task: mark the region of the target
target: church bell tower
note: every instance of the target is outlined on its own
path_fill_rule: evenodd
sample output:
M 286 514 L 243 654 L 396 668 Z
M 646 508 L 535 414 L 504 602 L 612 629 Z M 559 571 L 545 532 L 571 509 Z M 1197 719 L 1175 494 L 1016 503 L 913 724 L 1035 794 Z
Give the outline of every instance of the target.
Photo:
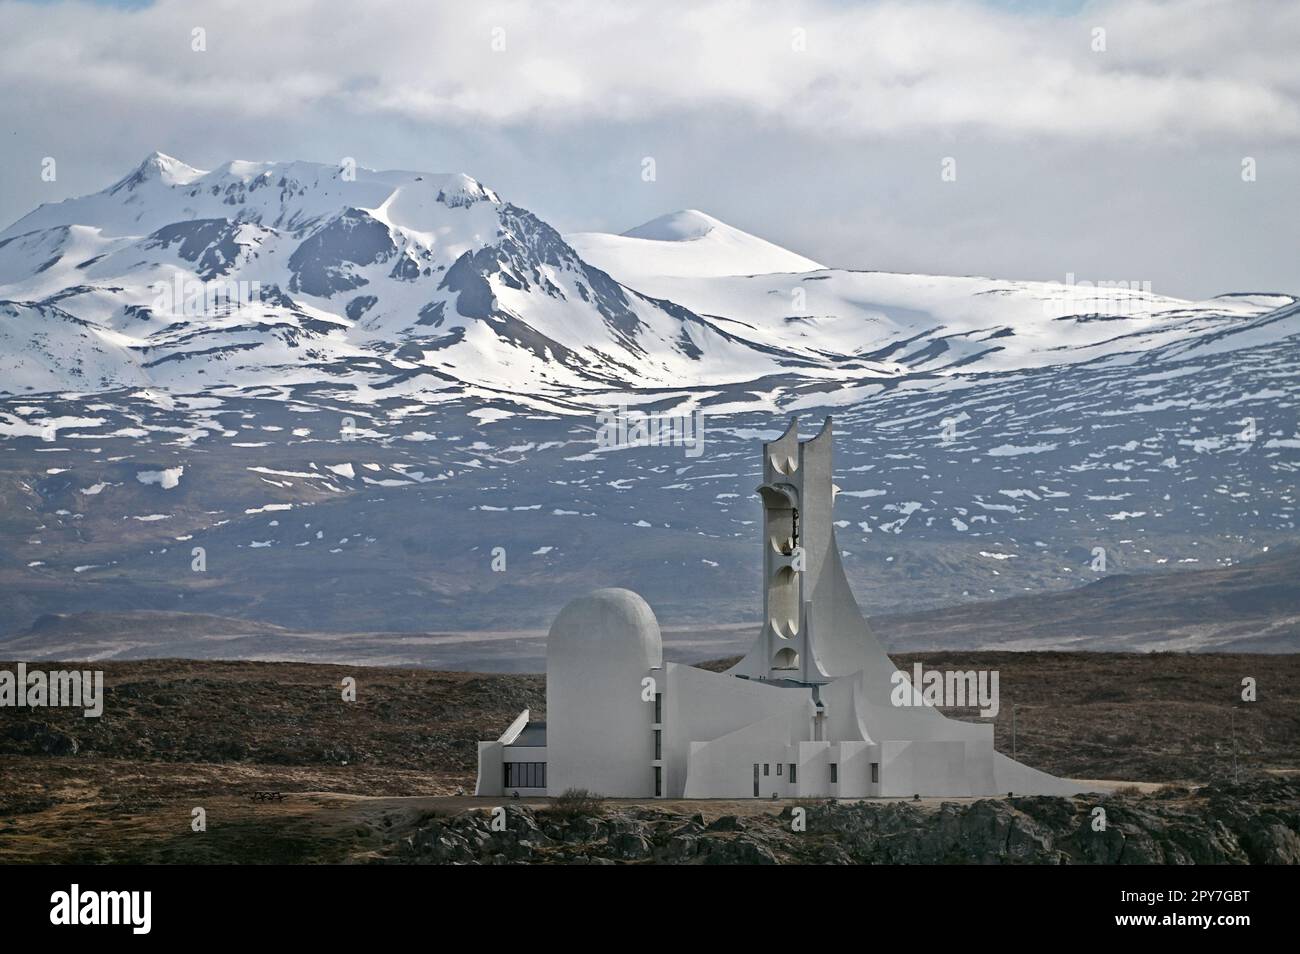
M 763 483 L 756 489 L 763 505 L 764 605 L 763 631 L 747 659 L 743 674 L 759 679 L 787 679 L 809 684 L 825 683 L 831 679 L 818 658 L 813 601 L 822 574 L 835 547 L 832 517 L 834 489 L 831 479 L 832 430 L 829 416 L 817 436 L 800 443 L 797 417 L 781 437 L 763 446 Z

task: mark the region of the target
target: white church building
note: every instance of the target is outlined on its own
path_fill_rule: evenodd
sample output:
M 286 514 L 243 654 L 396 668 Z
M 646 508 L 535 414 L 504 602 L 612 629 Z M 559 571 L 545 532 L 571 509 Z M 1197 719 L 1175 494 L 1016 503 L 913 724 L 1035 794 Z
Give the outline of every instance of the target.
M 650 605 L 628 589 L 602 589 L 572 602 L 559 613 L 548 634 L 545 722 L 533 721 L 525 709 L 497 741 L 479 742 L 478 796 L 553 796 L 575 787 L 612 797 L 700 798 L 985 796 L 1004 793 L 1070 795 L 1087 789 L 1011 760 L 994 750 L 992 725 L 952 720 L 927 703 L 897 705 L 895 667 L 867 626 L 846 579 L 833 527 L 832 432 L 829 417 L 818 435 L 800 443 L 795 420 L 780 438 L 764 445 L 764 482 L 757 490 L 763 506 L 764 624 L 748 654 L 724 674 L 663 661 L 660 629 Z

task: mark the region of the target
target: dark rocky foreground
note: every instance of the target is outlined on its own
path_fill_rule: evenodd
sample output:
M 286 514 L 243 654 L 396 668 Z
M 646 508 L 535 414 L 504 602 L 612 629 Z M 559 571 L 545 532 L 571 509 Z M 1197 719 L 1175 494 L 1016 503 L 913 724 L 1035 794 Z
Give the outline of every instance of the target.
M 505 830 L 493 831 L 491 810 L 469 810 L 446 818 L 426 817 L 400 842 L 393 860 L 409 863 L 494 864 L 523 863 L 818 864 L 1300 864 L 1300 779 L 1278 778 L 1237 785 L 1218 783 L 1196 791 L 1170 786 L 1153 795 L 1116 794 L 1096 799 L 1033 797 L 943 803 L 936 808 L 903 803 L 803 803 L 785 806 L 776 814 L 749 816 L 726 815 L 706 824 L 704 817 L 641 807 L 613 808 L 581 813 L 505 805 Z M 1094 813 L 1099 806 L 1106 814 L 1105 831 L 1094 830 Z M 795 831 L 798 809 L 806 812 L 806 830 Z

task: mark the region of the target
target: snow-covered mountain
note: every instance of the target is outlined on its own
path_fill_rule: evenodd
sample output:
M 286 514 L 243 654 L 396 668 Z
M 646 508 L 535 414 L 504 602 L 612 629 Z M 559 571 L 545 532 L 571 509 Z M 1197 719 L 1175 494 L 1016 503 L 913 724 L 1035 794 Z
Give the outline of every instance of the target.
M 701 386 L 761 376 L 778 368 L 784 356 L 737 338 L 680 306 L 647 298 L 585 262 L 549 225 L 468 176 L 344 169 L 317 164 L 232 162 L 208 173 L 156 153 L 125 178 L 96 194 L 41 207 L 0 233 L 1 388 L 6 391 L 95 390 L 145 384 L 183 391 L 215 386 L 312 385 L 365 399 L 372 387 L 433 394 L 450 388 L 557 395 L 622 388 Z
M 828 269 L 690 210 L 658 219 L 620 236 L 585 233 L 567 236 L 574 249 L 619 280 L 651 295 L 683 305 L 745 341 L 818 362 L 845 372 L 875 368 L 898 374 L 997 371 L 1077 363 L 1120 354 L 1141 354 L 1157 347 L 1223 331 L 1295 302 L 1293 295 L 1229 294 L 1199 303 L 1151 293 L 1136 282 L 1056 283 Z M 1297 330 L 1292 322 L 1271 331 L 1284 336 Z
M 565 600 L 598 585 L 635 585 L 668 620 L 706 624 L 751 620 L 760 598 L 752 489 L 760 475 L 756 443 L 783 431 L 788 414 L 835 415 L 838 536 L 852 580 L 870 610 L 903 610 L 1071 587 L 1104 573 L 1225 565 L 1295 541 L 1300 440 L 1300 302 L 1286 294 L 1238 294 L 1192 303 L 1137 289 L 829 269 L 697 212 L 675 213 L 619 236 L 561 234 L 470 176 L 354 170 L 304 163 L 230 163 L 207 173 L 157 154 L 104 192 L 41 207 L 0 234 L 0 632 L 28 627 L 39 613 L 92 609 L 244 612 L 282 625 L 353 630 L 543 626 Z M 708 435 L 698 459 L 677 448 L 598 449 L 593 408 L 622 398 L 658 409 L 701 407 Z M 508 546 L 510 573 L 491 573 L 488 552 Z M 1171 648 L 1208 647 L 1195 632 Z M 204 572 L 193 570 L 195 547 L 208 554 Z
M 182 392 L 298 388 L 361 404 L 382 393 L 430 401 L 501 396 L 553 410 L 589 406 L 615 392 L 685 392 L 695 399 L 780 405 L 783 396 L 840 389 L 849 397 L 865 383 L 1052 366 L 1133 355 L 1230 331 L 1294 302 L 1288 295 L 1235 295 L 1193 303 L 1128 288 L 834 270 L 691 209 L 666 215 L 620 235 L 580 233 L 563 237 L 545 222 L 467 175 L 371 170 L 298 162 L 231 162 L 206 173 L 157 152 L 121 180 L 98 193 L 42 206 L 0 233 L 0 392 L 19 394 L 143 387 Z M 1294 320 L 1268 323 L 1265 336 L 1294 334 Z

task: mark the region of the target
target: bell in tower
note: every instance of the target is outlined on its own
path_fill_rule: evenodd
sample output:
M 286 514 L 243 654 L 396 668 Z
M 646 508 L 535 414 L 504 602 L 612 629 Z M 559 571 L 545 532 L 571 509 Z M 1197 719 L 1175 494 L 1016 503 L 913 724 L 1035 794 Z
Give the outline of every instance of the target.
M 754 649 L 735 673 L 763 680 L 791 680 L 809 684 L 825 683 L 830 677 L 819 661 L 814 631 L 816 619 L 813 602 L 821 572 L 827 564 L 827 549 L 833 547 L 830 418 L 815 438 L 799 442 L 797 417 L 781 437 L 764 445 L 763 482 L 756 490 L 763 504 L 764 606 L 763 629 Z

